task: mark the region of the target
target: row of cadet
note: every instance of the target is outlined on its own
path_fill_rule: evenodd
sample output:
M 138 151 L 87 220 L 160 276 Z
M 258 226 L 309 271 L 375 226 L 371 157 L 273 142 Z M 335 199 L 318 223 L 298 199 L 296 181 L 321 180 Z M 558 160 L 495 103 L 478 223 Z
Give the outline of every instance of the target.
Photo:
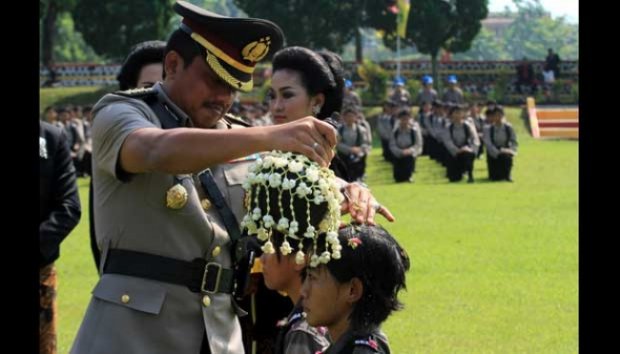
M 393 174 L 396 182 L 412 182 L 417 156 L 426 155 L 446 167 L 446 176 L 450 182 L 459 182 L 465 174 L 469 183 L 474 183 L 474 161 L 480 158 L 486 146 L 487 154 L 487 166 L 490 180 L 495 181 L 504 180 L 512 182 L 512 174 L 513 158 L 517 153 L 518 144 L 515 131 L 505 119 L 503 107 L 493 102 L 488 102 L 483 118 L 478 102 L 467 105 L 438 101 L 424 101 L 415 119 L 410 108 L 406 106 L 398 106 L 395 101 L 387 100 L 384 105 L 382 114 L 378 117 L 377 126 L 382 145 L 384 159 L 393 164 Z
M 91 132 L 92 117 L 91 114 L 91 105 L 85 106 L 67 104 L 63 106 L 49 106 L 44 109 L 42 119 L 49 123 L 64 130 L 70 150 L 70 154 L 78 177 L 83 177 L 91 174 L 92 139 Z
M 414 100 L 405 85 L 405 78 L 401 76 L 397 76 L 393 81 L 393 85 L 388 95 L 388 100 L 395 102 L 398 105 L 422 105 L 422 102 L 427 101 L 432 102 L 440 98 L 437 92 L 433 87 L 433 78 L 429 75 L 422 76 L 422 87 Z M 448 75 L 446 80 L 447 86 L 441 98 L 442 102 L 464 104 L 464 97 L 463 90 L 459 87 L 459 83 L 456 75 Z M 343 101 L 343 107 L 346 108 L 351 106 L 362 107 L 362 101 L 354 90 L 354 86 L 351 80 L 345 80 L 345 93 Z

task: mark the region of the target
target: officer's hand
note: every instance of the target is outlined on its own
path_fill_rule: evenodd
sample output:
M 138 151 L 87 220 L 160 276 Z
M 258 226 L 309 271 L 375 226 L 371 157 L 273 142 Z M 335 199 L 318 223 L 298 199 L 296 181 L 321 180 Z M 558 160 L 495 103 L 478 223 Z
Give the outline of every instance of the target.
M 341 206 L 341 212 L 344 214 L 350 213 L 353 221 L 364 224 L 375 225 L 374 217 L 376 213 L 383 215 L 388 221 L 393 222 L 395 219 L 391 212 L 384 206 L 380 205 L 372 195 L 369 189 L 357 183 L 349 183 L 344 188 L 343 192 L 345 199 Z
M 295 121 L 280 125 L 269 127 L 273 130 L 269 137 L 271 141 L 269 143 L 272 149 L 300 153 L 315 161 L 324 167 L 328 166 L 334 156 L 334 148 L 337 142 L 337 134 L 335 129 L 329 124 L 312 117 L 306 117 Z

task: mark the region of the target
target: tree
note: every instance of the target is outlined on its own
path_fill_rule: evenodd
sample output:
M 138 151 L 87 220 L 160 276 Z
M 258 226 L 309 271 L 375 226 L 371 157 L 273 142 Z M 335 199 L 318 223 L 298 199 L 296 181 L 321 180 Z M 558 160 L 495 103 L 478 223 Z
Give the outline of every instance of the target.
M 410 0 L 411 8 L 407 25 L 406 38 L 401 42 L 407 45 L 416 45 L 419 52 L 430 55 L 432 62 L 432 72 L 437 84 L 437 90 L 441 88 L 437 67 L 437 57 L 441 49 L 454 53 L 467 51 L 481 28 L 481 21 L 488 15 L 488 0 Z M 395 31 L 385 34 L 384 43 L 394 50 L 396 39 Z
M 343 45 L 353 38 L 353 28 L 355 28 L 355 18 L 350 15 L 353 10 L 350 1 L 337 2 L 330 0 L 293 0 L 277 2 L 270 0 L 234 0 L 234 3 L 251 17 L 263 18 L 272 21 L 280 26 L 285 34 L 287 46 L 298 45 L 316 49 L 325 48 L 334 51 L 339 51 Z
M 53 49 L 55 62 L 101 62 L 101 58 L 97 56 L 93 49 L 85 42 L 80 32 L 75 31 L 73 18 L 70 13 L 66 12 L 58 15 L 56 42 Z
M 509 60 L 509 55 L 504 48 L 501 39 L 497 39 L 492 32 L 484 28 L 483 27 L 473 41 L 471 47 L 468 51 L 454 55 L 454 60 L 473 60 L 477 61 L 490 60 Z
M 548 48 L 553 48 L 563 58 L 578 58 L 578 26 L 566 23 L 565 18 L 552 19 L 549 13 L 548 14 L 538 0 L 532 0 L 527 2 L 519 0 L 512 0 L 517 8 L 516 20 L 509 26 L 504 35 L 504 40 L 506 49 L 510 57 L 514 59 L 520 59 L 524 57 L 541 60 L 546 57 Z
M 57 35 L 57 21 L 58 17 L 61 13 L 69 11 L 75 7 L 75 0 L 40 0 L 40 27 L 42 42 L 41 40 L 42 61 L 43 65 L 51 72 L 54 61 L 54 53 L 55 39 Z
M 353 38 L 356 43 L 356 60 L 361 63 L 363 55 L 362 48 L 362 34 L 359 28 L 368 27 L 379 29 L 387 29 L 393 31 L 395 27 L 395 15 L 388 12 L 384 0 L 344 0 L 340 1 L 326 0 L 292 0 L 275 2 L 271 0 L 234 0 L 235 4 L 251 17 L 265 18 L 274 22 L 282 28 L 286 38 L 286 46 L 299 45 L 315 49 L 324 48 L 337 52 L 341 52 L 343 47 Z
M 124 0 L 80 0 L 75 8 L 74 16 L 76 29 L 81 32 L 84 38 L 93 48 L 97 54 L 109 59 L 120 60 L 126 56 L 132 46 L 140 42 L 148 40 L 165 40 L 168 34 L 170 20 L 173 15 L 172 0 L 134 0 L 130 1 Z

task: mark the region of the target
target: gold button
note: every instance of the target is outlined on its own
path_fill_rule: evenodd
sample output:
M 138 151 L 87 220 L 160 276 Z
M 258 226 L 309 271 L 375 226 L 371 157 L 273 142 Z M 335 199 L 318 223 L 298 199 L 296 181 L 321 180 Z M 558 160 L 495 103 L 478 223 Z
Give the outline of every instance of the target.
M 130 296 L 127 294 L 123 294 L 121 298 L 122 303 L 127 304 L 130 300 Z
M 212 252 L 212 256 L 215 257 L 216 257 L 220 254 L 221 250 L 220 246 L 216 246 L 213 250 Z
M 205 295 L 202 300 L 204 306 L 206 307 L 210 306 L 211 301 L 209 297 L 210 296 Z
M 209 199 L 205 198 L 201 200 L 201 205 L 204 211 L 208 211 L 211 207 L 212 204 Z

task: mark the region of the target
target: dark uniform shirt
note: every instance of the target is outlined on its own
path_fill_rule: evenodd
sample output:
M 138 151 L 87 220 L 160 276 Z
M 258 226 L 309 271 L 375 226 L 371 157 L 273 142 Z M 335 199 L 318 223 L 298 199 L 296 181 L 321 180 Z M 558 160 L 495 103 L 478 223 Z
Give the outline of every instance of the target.
M 320 353 L 323 354 L 391 354 L 387 338 L 383 332 L 378 329 L 374 329 L 365 333 L 354 333 L 350 331 L 345 332 L 338 341 L 334 343 L 325 351 Z
M 276 354 L 314 354 L 328 347 L 330 343 L 326 337 L 326 329 L 322 327 L 317 328 L 310 326 L 306 320 L 300 302 L 293 309 L 286 319 L 286 322 L 278 335 Z

